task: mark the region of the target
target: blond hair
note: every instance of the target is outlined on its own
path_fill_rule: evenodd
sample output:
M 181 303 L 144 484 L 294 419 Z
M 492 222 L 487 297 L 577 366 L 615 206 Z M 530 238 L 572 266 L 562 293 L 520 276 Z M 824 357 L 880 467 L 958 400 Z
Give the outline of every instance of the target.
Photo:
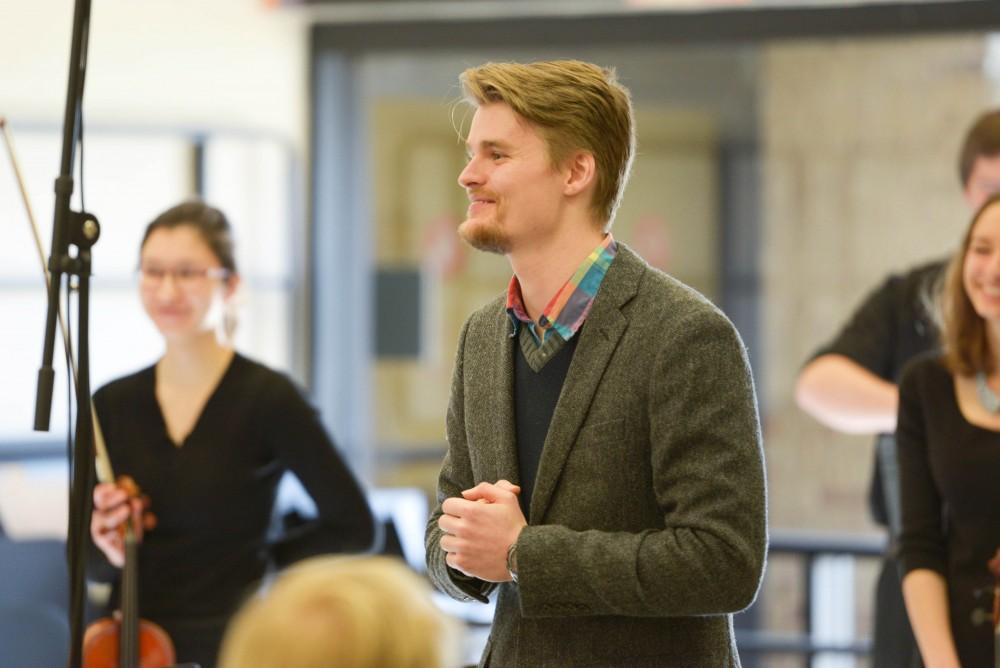
M 437 609 L 431 598 L 429 585 L 400 561 L 389 557 L 339 557 L 325 556 L 305 560 L 282 574 L 266 594 L 249 602 L 231 623 L 221 650 L 219 668 L 377 668 L 389 666 L 396 668 L 444 668 L 456 665 L 458 642 L 456 623 Z
M 538 128 L 547 145 L 552 165 L 558 165 L 574 152 L 581 149 L 593 154 L 596 165 L 596 184 L 591 209 L 596 219 L 608 228 L 612 222 L 628 179 L 635 150 L 635 134 L 630 92 L 617 81 L 615 70 L 576 60 L 563 60 L 528 63 L 489 63 L 465 70 L 460 77 L 466 101 L 476 107 L 500 101 Z
M 990 348 L 985 321 L 976 311 L 965 289 L 963 270 L 975 226 L 987 209 L 1000 204 L 1000 195 L 994 195 L 987 199 L 974 215 L 966 231 L 961 245 L 950 260 L 940 295 L 940 317 L 941 337 L 947 366 L 955 374 L 968 376 L 982 370 L 988 374 L 995 370 L 996 358 Z

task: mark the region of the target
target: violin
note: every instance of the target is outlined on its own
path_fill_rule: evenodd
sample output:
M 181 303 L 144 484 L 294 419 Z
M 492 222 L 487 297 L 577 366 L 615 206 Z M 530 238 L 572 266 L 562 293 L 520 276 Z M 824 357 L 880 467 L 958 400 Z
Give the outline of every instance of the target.
M 112 618 L 102 618 L 88 627 L 84 636 L 83 668 L 162 668 L 176 664 L 172 641 L 162 628 L 138 617 L 138 577 L 136 529 L 127 521 L 123 529 L 126 557 L 122 578 L 122 598 L 120 615 Z M 0 116 L 0 129 L 20 191 L 32 232 L 46 286 L 50 280 L 40 232 L 32 209 L 13 144 L 5 119 Z M 93 427 L 97 477 L 100 482 L 113 482 L 114 477 L 96 411 L 91 403 L 91 416 Z M 64 313 L 61 305 L 57 314 L 66 353 L 72 368 L 72 378 L 75 387 L 78 374 Z M 119 483 L 133 496 L 138 496 L 139 490 L 132 479 L 123 477 Z
M 164 668 L 174 665 L 176 660 L 173 644 L 167 633 L 159 626 L 151 621 L 140 619 L 138 613 L 138 527 L 133 525 L 138 519 L 132 516 L 124 524 L 125 562 L 122 573 L 120 613 L 114 616 L 102 618 L 93 623 L 86 629 L 83 640 L 83 668 Z M 131 478 L 124 476 L 117 483 L 128 492 L 130 499 L 139 496 L 139 490 Z

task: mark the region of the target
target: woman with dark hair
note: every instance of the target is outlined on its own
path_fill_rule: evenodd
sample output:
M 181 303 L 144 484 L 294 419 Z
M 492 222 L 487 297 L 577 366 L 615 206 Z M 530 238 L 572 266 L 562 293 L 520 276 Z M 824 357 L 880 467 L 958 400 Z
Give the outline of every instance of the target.
M 144 533 L 139 560 L 139 604 L 141 615 L 163 626 L 174 641 L 178 660 L 212 668 L 227 621 L 273 563 L 279 567 L 318 553 L 367 550 L 374 538 L 373 520 L 363 492 L 338 453 L 315 413 L 289 378 L 235 352 L 229 341 L 235 325 L 231 304 L 239 283 L 229 224 L 221 211 L 196 201 L 172 207 L 149 224 L 140 248 L 140 296 L 144 309 L 164 339 L 165 353 L 154 365 L 102 387 L 93 398 L 115 472 L 133 478 L 149 501 L 156 525 Z M 115 584 L 112 605 L 116 605 L 119 571 L 125 560 L 120 527 L 128 515 L 142 513 L 140 500 L 129 500 L 123 487 L 106 483 L 95 486 L 90 578 Z M 291 528 L 274 541 L 268 532 L 279 481 L 285 471 L 293 471 L 318 507 L 316 519 Z
M 898 548 L 907 610 L 925 666 L 977 668 L 994 665 L 991 614 L 995 581 L 989 565 L 1000 544 L 1000 277 L 1000 196 L 988 199 L 972 219 L 961 246 L 950 263 L 941 294 L 942 353 L 917 358 L 906 368 L 901 383 L 897 436 L 902 502 L 902 530 Z

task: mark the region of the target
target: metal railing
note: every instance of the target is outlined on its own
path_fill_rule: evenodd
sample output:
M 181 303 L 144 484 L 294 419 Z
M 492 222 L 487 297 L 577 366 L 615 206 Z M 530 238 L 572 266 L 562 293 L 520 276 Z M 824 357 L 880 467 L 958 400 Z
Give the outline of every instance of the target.
M 777 632 L 761 628 L 762 607 L 776 604 L 764 594 L 748 611 L 737 617 L 737 643 L 745 668 L 764 665 L 760 659 L 766 655 L 793 654 L 803 656 L 803 666 L 810 667 L 819 655 L 850 655 L 861 657 L 870 655 L 872 647 L 871 638 L 856 636 L 853 622 L 857 615 L 853 601 L 854 581 L 854 563 L 860 560 L 881 559 L 886 551 L 886 537 L 854 534 L 783 530 L 771 532 L 768 556 L 787 555 L 798 558 L 803 595 L 801 618 L 802 630 L 797 632 Z M 842 607 L 845 600 L 850 606 L 851 622 L 848 629 L 825 629 L 823 617 L 828 607 Z M 839 580 L 850 580 L 838 583 L 845 589 L 832 589 L 828 585 Z

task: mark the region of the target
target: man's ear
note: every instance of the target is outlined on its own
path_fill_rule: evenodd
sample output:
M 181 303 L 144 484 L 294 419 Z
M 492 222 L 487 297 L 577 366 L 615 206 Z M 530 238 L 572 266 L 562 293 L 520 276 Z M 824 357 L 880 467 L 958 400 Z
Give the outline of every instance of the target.
M 580 150 L 572 154 L 566 161 L 565 183 L 564 194 L 572 196 L 584 192 L 596 182 L 596 162 L 592 153 Z
M 972 209 L 979 208 L 975 206 L 976 199 L 974 194 L 972 185 L 971 180 L 964 185 L 962 193 L 965 200 L 969 207 Z

